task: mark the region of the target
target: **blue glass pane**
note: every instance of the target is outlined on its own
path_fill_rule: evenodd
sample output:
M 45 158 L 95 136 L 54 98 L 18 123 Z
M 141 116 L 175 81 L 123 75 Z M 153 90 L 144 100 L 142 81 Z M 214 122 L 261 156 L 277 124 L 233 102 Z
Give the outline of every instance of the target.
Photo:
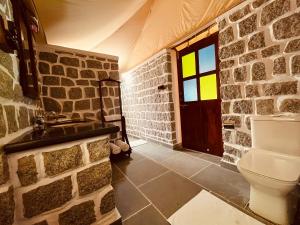
M 196 77 L 195 79 L 187 80 L 183 82 L 184 90 L 184 102 L 198 101 L 197 88 L 197 82 Z
M 201 49 L 198 51 L 199 57 L 199 63 L 200 73 L 203 73 L 217 69 L 216 68 L 215 51 L 215 45 L 213 44 L 209 46 Z

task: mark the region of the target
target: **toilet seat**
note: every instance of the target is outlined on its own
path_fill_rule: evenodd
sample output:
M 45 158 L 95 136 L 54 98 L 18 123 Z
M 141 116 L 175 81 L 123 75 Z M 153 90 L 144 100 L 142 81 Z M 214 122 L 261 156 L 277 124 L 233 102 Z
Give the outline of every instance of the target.
M 300 175 L 300 157 L 295 157 L 287 155 L 276 153 L 270 151 L 259 149 L 252 149 L 243 156 L 241 160 L 239 160 L 238 165 L 241 169 L 245 170 L 250 173 L 265 177 L 277 181 L 287 183 L 297 183 Z

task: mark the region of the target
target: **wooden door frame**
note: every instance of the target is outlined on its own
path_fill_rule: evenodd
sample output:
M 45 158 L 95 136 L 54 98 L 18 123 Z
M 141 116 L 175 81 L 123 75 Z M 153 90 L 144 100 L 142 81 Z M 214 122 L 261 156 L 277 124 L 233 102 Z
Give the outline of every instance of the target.
M 198 83 L 201 77 L 212 74 L 216 73 L 217 89 L 217 100 L 208 100 L 211 101 L 215 101 L 219 102 L 221 108 L 220 85 L 220 70 L 219 65 L 220 63 L 218 51 L 219 50 L 218 35 L 218 31 L 208 37 L 204 38 L 180 51 L 176 51 L 177 61 L 177 77 L 178 81 L 179 103 L 179 107 L 181 124 L 182 142 L 183 147 L 184 145 L 184 136 L 182 127 L 183 123 L 181 107 L 186 104 L 194 104 L 201 103 L 200 96 L 200 85 L 197 84 L 197 94 L 198 100 L 189 102 L 184 102 L 184 96 L 183 81 L 184 81 L 196 78 L 197 83 Z M 216 68 L 215 70 L 199 74 L 199 54 L 198 50 L 204 47 L 211 45 L 211 44 L 215 44 L 215 52 Z M 195 51 L 196 75 L 191 77 L 183 78 L 182 69 L 182 63 L 181 58 L 185 55 Z M 220 131 L 222 134 L 222 127 L 220 127 Z M 222 146 L 222 152 L 223 150 L 223 144 Z M 220 116 L 221 118 L 221 111 Z M 205 101 L 204 102 L 205 105 Z

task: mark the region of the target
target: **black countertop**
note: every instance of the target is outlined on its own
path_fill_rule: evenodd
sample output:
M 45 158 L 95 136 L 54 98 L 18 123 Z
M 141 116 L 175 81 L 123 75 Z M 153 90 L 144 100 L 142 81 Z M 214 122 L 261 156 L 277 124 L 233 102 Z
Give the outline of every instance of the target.
M 46 146 L 62 143 L 93 137 L 114 133 L 119 131 L 120 129 L 119 127 L 111 124 L 102 124 L 98 121 L 93 121 L 91 122 L 87 122 L 79 123 L 75 124 L 65 125 L 61 127 L 50 127 L 44 130 L 38 131 L 31 131 L 17 138 L 3 147 L 4 152 L 7 154 L 13 153 Z

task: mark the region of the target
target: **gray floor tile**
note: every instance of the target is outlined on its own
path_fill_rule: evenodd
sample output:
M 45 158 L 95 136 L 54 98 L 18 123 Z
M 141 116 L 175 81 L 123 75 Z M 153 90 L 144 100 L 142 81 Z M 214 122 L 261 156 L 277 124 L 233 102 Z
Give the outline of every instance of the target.
M 221 157 L 212 155 L 211 154 L 203 153 L 198 156 L 203 159 L 211 162 L 216 164 L 220 164 L 221 160 Z
M 115 160 L 114 163 L 116 165 L 120 168 L 122 169 L 128 167 L 128 165 L 132 165 L 140 161 L 145 159 L 145 157 L 141 154 L 134 151 L 133 151 L 130 156 L 131 157 L 126 157 L 118 159 L 120 160 Z
M 159 162 L 163 161 L 176 154 L 178 154 L 178 151 L 174 151 L 173 149 L 168 148 L 161 145 L 156 144 L 152 143 L 148 143 L 140 146 L 134 147 L 134 150 L 154 160 Z
M 153 161 L 149 159 L 144 159 L 134 163 L 130 163 L 126 166 L 123 164 L 121 168 L 120 168 L 125 175 L 137 186 L 142 184 L 148 181 L 153 178 L 154 178 L 167 171 L 168 171 L 168 169 Z
M 238 205 L 241 207 L 245 206 L 249 200 L 249 190 L 250 188 L 248 182 L 243 178 L 241 174 L 234 172 L 216 165 L 212 165 L 206 168 L 202 171 L 196 175 L 191 178 L 191 179 L 207 189 L 216 193 L 220 195 L 225 198 L 225 199 Z
M 116 206 L 119 211 L 121 215 L 123 220 L 127 218 L 129 216 L 140 210 L 149 204 L 148 200 L 144 198 L 144 197 L 129 181 L 125 178 L 123 178 L 112 184 L 115 190 Z
M 175 155 L 162 162 L 163 165 L 169 168 L 186 177 L 190 177 L 196 173 L 197 172 L 211 164 L 211 163 L 208 162 L 192 156 L 184 153 L 179 153 Z
M 112 183 L 114 183 L 118 181 L 119 180 L 124 178 L 124 176 L 119 170 L 114 163 L 113 165 L 112 163 Z
M 152 205 L 147 207 L 138 213 L 127 220 L 123 222 L 123 225 L 169 225 L 169 224 L 166 219 L 164 219 L 162 215 L 160 215 L 158 211 L 157 211 Z
M 155 179 L 140 187 L 142 191 L 159 210 L 164 214 L 166 218 L 170 217 L 171 215 L 186 203 L 201 191 L 200 187 L 189 180 L 173 172 L 169 172 Z

